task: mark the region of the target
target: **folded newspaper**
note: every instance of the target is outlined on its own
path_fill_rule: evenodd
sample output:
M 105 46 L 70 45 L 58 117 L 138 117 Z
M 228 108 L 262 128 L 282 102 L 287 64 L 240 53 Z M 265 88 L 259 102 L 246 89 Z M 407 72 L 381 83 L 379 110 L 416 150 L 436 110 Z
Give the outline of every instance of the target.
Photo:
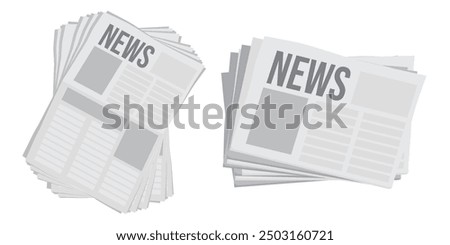
M 162 110 L 162 104 L 172 104 L 176 96 L 182 102 L 204 69 L 201 61 L 190 46 L 181 42 L 181 37 L 173 30 L 168 27 L 158 27 L 138 28 L 124 20 L 108 12 L 89 15 L 80 18 L 78 22 L 70 22 L 55 31 L 54 52 L 54 95 L 25 152 L 26 161 L 39 179 L 45 181 L 52 192 L 60 196 L 77 198 L 92 197 L 121 213 L 147 208 L 150 202 L 162 202 L 173 194 L 172 168 L 167 128 L 157 129 L 140 127 L 143 120 L 148 120 L 148 115 L 126 111 L 124 98 L 128 96 L 130 104 L 153 105 L 152 121 L 162 123 L 165 116 L 169 122 L 174 114 Z M 112 124 L 104 115 L 105 106 L 116 104 L 118 108 L 110 115 L 122 122 L 121 127 L 105 127 Z
M 374 57 L 344 57 L 302 44 L 267 37 L 263 39 L 254 39 L 251 46 L 244 46 L 236 53 L 231 53 L 229 71 L 222 74 L 223 93 L 226 110 L 226 125 L 224 135 L 224 166 L 232 169 L 235 186 L 244 186 L 330 180 L 347 180 L 390 188 L 395 180 L 408 173 L 410 129 L 413 113 L 424 80 L 423 76 L 414 71 L 414 56 Z

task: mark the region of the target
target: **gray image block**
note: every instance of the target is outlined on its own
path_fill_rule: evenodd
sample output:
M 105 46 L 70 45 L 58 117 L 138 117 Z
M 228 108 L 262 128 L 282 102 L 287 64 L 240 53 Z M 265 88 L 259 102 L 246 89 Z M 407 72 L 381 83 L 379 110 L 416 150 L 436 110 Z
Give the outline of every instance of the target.
M 355 105 L 358 105 L 372 109 L 397 115 L 407 117 L 410 111 L 411 106 L 413 102 L 416 90 L 416 86 L 414 85 L 399 81 L 388 79 L 381 76 L 365 73 L 361 73 L 359 79 L 352 101 Z
M 77 74 L 74 80 L 79 83 L 88 88 L 98 93 L 98 94 L 102 94 L 110 82 L 122 62 L 120 59 L 100 49 L 101 48 L 94 47 L 83 65 Z
M 148 158 L 155 144 L 158 137 L 157 135 L 150 131 L 142 129 L 138 129 L 137 125 L 133 125 L 130 129 L 126 130 L 124 134 L 114 155 L 117 158 L 127 163 L 131 166 L 139 170 L 143 169 Z
M 188 85 L 188 81 L 191 81 L 195 75 L 196 71 L 191 67 L 175 59 L 164 53 L 162 53 L 156 61 L 154 65 L 151 69 L 152 72 L 167 81 L 179 87 L 179 88 L 186 89 Z
M 307 103 L 308 99 L 303 97 L 297 96 L 268 89 L 263 89 L 259 102 L 259 107 L 255 115 L 260 119 L 260 123 L 258 127 L 250 131 L 247 140 L 247 144 L 285 153 L 291 154 L 298 133 L 299 127 L 292 129 L 286 129 L 286 125 L 294 122 L 294 115 L 301 115 L 304 107 Z M 270 121 L 276 125 L 275 129 L 270 128 L 264 124 L 264 110 L 260 108 L 264 101 L 265 97 L 270 96 L 270 100 L 272 104 L 276 104 L 279 109 L 282 104 L 292 104 L 293 109 L 285 111 L 284 118 L 278 116 L 278 111 L 277 109 L 271 110 Z

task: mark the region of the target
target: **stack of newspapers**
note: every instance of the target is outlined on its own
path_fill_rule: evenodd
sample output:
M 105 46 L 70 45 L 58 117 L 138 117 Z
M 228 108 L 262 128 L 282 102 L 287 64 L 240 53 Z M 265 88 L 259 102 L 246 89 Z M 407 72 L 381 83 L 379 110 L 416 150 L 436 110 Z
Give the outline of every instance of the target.
M 243 186 L 329 180 L 347 180 L 390 188 L 395 180 L 408 172 L 409 143 L 412 117 L 424 80 L 423 76 L 414 71 L 414 57 L 408 56 L 378 57 L 344 57 L 319 49 L 297 43 L 267 37 L 263 39 L 254 39 L 251 46 L 244 46 L 236 53 L 231 53 L 229 71 L 222 74 L 223 91 L 226 110 L 226 119 L 224 151 L 224 167 L 233 168 L 234 186 Z
M 173 112 L 163 110 L 163 105 L 171 105 L 176 96 L 182 102 L 204 69 L 202 63 L 190 46 L 180 42 L 181 37 L 174 31 L 167 27 L 138 28 L 111 13 L 99 13 L 79 18 L 79 22 L 71 22 L 63 26 L 55 32 L 54 50 L 54 95 L 25 152 L 26 161 L 39 179 L 47 182 L 48 188 L 61 197 L 91 197 L 120 212 L 128 212 L 147 208 L 150 202 L 161 202 L 173 194 L 172 168 L 169 147 L 167 124 L 173 116 Z M 150 121 L 162 127 L 149 127 L 146 122 Z M 148 105 L 152 106 L 151 114 L 147 111 Z

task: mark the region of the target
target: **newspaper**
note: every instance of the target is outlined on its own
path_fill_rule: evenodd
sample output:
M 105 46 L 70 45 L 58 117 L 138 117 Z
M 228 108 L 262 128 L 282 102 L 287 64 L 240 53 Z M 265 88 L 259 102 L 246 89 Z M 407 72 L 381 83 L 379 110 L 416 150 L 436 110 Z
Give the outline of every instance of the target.
M 267 179 L 271 180 L 270 184 L 277 183 L 291 183 L 292 179 L 281 178 L 275 179 L 274 177 L 287 176 L 294 176 L 299 177 L 299 182 L 309 181 L 310 177 L 309 175 L 304 178 L 301 177 L 305 175 L 304 173 L 296 174 L 286 169 L 278 168 L 272 171 L 257 170 L 245 168 L 248 162 L 242 163 L 242 161 L 238 161 L 231 159 L 225 159 L 225 166 L 240 166 L 232 169 L 233 171 L 235 186 L 245 186 L 252 185 L 267 184 Z M 354 57 L 363 61 L 404 70 L 413 70 L 414 57 L 410 56 L 395 56 L 393 57 Z M 242 70 L 245 69 L 245 65 L 240 65 L 239 68 L 235 67 L 230 67 L 230 73 L 224 73 L 223 83 L 224 87 L 225 107 L 228 107 L 231 103 L 229 97 L 236 93 L 236 87 L 242 86 Z M 406 174 L 408 170 L 409 142 L 410 128 L 408 131 L 408 139 L 404 145 L 402 161 L 401 160 L 396 179 L 400 179 L 400 174 Z M 248 55 L 249 46 L 243 46 L 239 54 L 239 64 L 242 64 Z M 230 66 L 237 66 L 236 57 L 237 53 L 231 53 L 230 58 Z M 227 147 L 229 143 L 229 138 L 231 131 L 226 131 L 224 147 Z M 239 84 L 237 86 L 236 74 L 229 74 L 232 73 L 236 73 L 240 74 Z M 327 178 L 318 177 L 312 180 L 327 180 Z M 261 169 L 258 165 L 256 165 L 256 169 Z M 227 77 L 231 77 L 236 79 L 227 79 Z
M 170 155 L 164 154 L 158 156 L 154 183 L 151 191 L 145 191 L 145 195 L 150 195 L 150 201 L 159 202 L 164 200 L 173 194 L 173 182 L 171 178 L 171 166 Z M 90 197 L 85 194 L 73 188 L 55 183 L 55 180 L 50 180 L 48 184 L 49 187 L 53 192 L 61 197 Z M 151 28 L 145 28 L 145 32 L 154 38 L 161 37 L 169 38 L 173 36 L 178 40 L 180 36 L 176 32 L 168 28 L 158 28 L 156 32 Z M 64 35 L 70 35 L 73 37 L 74 32 L 63 31 L 65 28 L 67 31 L 67 26 L 73 26 L 78 24 L 73 22 L 63 26 L 60 29 L 56 30 L 55 37 L 55 43 L 59 43 L 59 39 L 68 38 Z M 67 50 L 69 46 L 64 44 L 55 50 L 55 57 L 57 57 L 61 60 L 66 60 Z M 143 198 L 141 202 L 141 206 L 147 206 L 148 202 L 143 201 L 149 198 Z M 43 173 L 36 172 L 39 178 L 46 178 Z M 55 58 L 55 69 L 61 66 Z M 56 78 L 58 85 L 61 80 L 61 76 Z M 166 153 L 169 149 L 162 151 Z M 72 40 L 70 37 L 65 40 Z M 168 145 L 164 145 L 165 147 L 169 147 Z M 164 34 L 162 37 L 161 33 Z
M 238 101 L 240 106 L 250 103 L 261 104 L 261 94 L 266 93 L 274 97 L 289 98 L 292 104 L 313 103 L 326 106 L 323 89 L 322 94 L 314 86 L 308 90 L 298 91 L 291 88 L 306 87 L 309 66 L 303 66 L 304 71 L 291 72 L 291 68 L 285 72 L 285 82 L 274 74 L 271 83 L 266 82 L 275 63 L 274 56 L 279 53 L 278 62 L 283 63 L 282 54 L 285 62 L 291 55 L 291 65 L 295 65 L 295 60 L 308 59 L 317 65 L 325 63 L 324 67 L 345 67 L 340 70 L 349 70 L 352 75 L 345 81 L 345 94 L 339 98 L 340 102 L 346 103 L 341 115 L 349 128 L 331 128 L 311 130 L 300 127 L 288 134 L 261 127 L 250 130 L 241 129 L 238 125 L 250 121 L 237 113 L 232 133 L 232 141 L 230 132 L 225 134 L 225 166 L 279 172 L 323 179 L 345 179 L 389 187 L 396 176 L 407 172 L 407 154 L 410 125 L 413 110 L 424 79 L 421 75 L 406 71 L 412 69 L 413 60 L 411 57 L 391 58 L 372 58 L 368 57 L 346 58 L 303 45 L 269 38 L 254 41 L 248 53 L 245 46 L 241 49 L 239 63 L 237 58 L 238 54 L 232 55 L 230 62 L 230 72 L 223 74 L 224 84 L 235 79 L 237 85 L 242 78 L 242 87 L 236 86 L 237 89 L 224 89 L 224 101 Z M 337 92 L 343 84 L 330 83 L 327 90 Z M 384 103 L 374 98 L 375 91 L 382 93 Z M 234 98 L 230 100 L 225 91 L 232 91 Z M 240 171 L 234 171 L 236 179 L 241 179 Z M 294 73 L 290 86 L 287 86 L 290 74 Z M 241 67 L 245 68 L 245 75 L 238 73 Z M 317 113 L 312 116 L 319 119 L 324 116 Z M 390 67 L 380 66 L 383 62 Z M 297 76 L 303 72 L 305 77 Z M 398 99 L 405 103 L 397 103 Z M 290 144 L 282 144 L 284 140 Z
M 144 106 L 151 104 L 156 107 L 151 117 L 163 119 L 162 104 L 172 104 L 174 97 L 178 96 L 182 102 L 204 69 L 199 59 L 184 45 L 177 44 L 179 37 L 173 40 L 169 30 L 162 36 L 154 38 L 125 21 L 110 13 L 101 13 L 80 18 L 78 24 L 72 23 L 62 27 L 57 34 L 70 33 L 55 39 L 55 68 L 54 86 L 57 90 L 48 108 L 25 153 L 28 162 L 35 171 L 46 174 L 41 177 L 60 185 L 54 188 L 62 194 L 84 196 L 79 193 L 72 193 L 64 186 L 68 186 L 92 197 L 121 212 L 133 211 L 148 206 L 148 200 L 158 201 L 162 199 L 151 194 L 154 186 L 172 192 L 172 186 L 161 183 L 161 175 L 172 175 L 162 168 L 164 156 L 169 151 L 168 147 L 162 147 L 167 129 L 140 128 L 144 120 L 138 113 L 132 113 L 127 117 L 122 101 L 118 101 L 119 97 L 130 96 L 130 102 Z M 115 101 L 121 107 L 114 113 L 128 128 L 104 128 L 108 124 L 102 114 L 102 107 Z M 70 44 L 70 49 L 59 49 Z M 172 119 L 173 115 L 169 113 L 168 120 Z M 72 42 L 67 41 L 72 35 Z

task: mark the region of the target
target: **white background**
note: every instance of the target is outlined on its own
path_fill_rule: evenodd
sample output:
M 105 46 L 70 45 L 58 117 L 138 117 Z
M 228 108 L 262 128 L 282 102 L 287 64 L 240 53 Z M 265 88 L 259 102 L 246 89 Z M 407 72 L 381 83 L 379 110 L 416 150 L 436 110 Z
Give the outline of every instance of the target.
M 412 2 L 376 1 L 372 4 L 359 1 L 347 2 L 297 1 L 189 1 L 172 2 L 168 1 L 76 1 L 47 3 L 43 1 L 1 1 L 1 57 L 1 157 L 0 172 L 1 190 L 0 243 L 9 244 L 30 242 L 50 244 L 110 244 L 116 242 L 115 232 L 143 232 L 176 230 L 187 232 L 220 230 L 224 232 L 247 232 L 257 235 L 260 229 L 332 229 L 335 240 L 326 244 L 449 244 L 449 191 L 450 183 L 448 94 L 450 90 L 449 71 L 450 62 L 449 7 L 438 2 L 426 1 L 420 5 Z M 192 45 L 203 60 L 207 69 L 192 91 L 198 103 L 222 103 L 221 82 L 220 73 L 228 70 L 229 51 L 237 51 L 241 44 L 250 44 L 252 37 L 270 36 L 300 42 L 347 56 L 358 55 L 416 55 L 416 70 L 427 76 L 416 110 L 413 121 L 410 163 L 410 173 L 389 189 L 342 181 L 280 185 L 248 188 L 233 188 L 231 170 L 222 168 L 223 130 L 193 130 L 171 129 L 171 148 L 174 167 L 175 195 L 165 202 L 151 205 L 148 210 L 127 214 L 120 214 L 93 200 L 60 199 L 47 190 L 45 183 L 37 180 L 26 164 L 22 154 L 52 95 L 53 55 L 53 30 L 68 21 L 77 21 L 79 16 L 100 11 L 110 11 L 139 26 L 170 26 L 183 36 L 183 41 Z

